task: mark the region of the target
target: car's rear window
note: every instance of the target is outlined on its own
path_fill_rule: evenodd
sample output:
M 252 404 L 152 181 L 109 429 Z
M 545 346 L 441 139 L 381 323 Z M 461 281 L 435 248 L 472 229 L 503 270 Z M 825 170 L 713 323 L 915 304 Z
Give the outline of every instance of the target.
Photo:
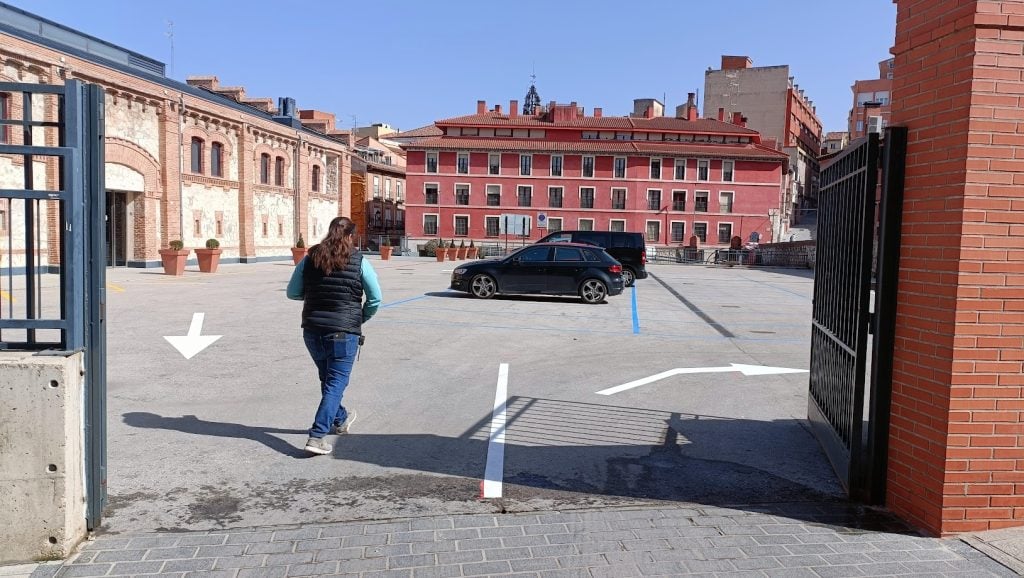
M 603 251 L 601 252 L 590 250 L 588 249 L 583 251 L 584 254 L 587 261 L 600 262 L 604 261 L 603 255 L 607 255 Z
M 570 247 L 555 247 L 554 260 L 557 261 L 584 261 L 582 251 L 578 248 Z

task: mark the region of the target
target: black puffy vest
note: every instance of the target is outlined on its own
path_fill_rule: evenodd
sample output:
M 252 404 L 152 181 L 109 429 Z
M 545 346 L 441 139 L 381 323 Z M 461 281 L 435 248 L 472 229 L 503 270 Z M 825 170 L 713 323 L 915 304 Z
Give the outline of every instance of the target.
M 361 335 L 363 290 L 361 278 L 362 253 L 354 252 L 347 265 L 341 270 L 326 275 L 314 265 L 312 260 L 307 257 L 303 272 L 304 302 L 301 327 L 324 333 L 344 332 Z

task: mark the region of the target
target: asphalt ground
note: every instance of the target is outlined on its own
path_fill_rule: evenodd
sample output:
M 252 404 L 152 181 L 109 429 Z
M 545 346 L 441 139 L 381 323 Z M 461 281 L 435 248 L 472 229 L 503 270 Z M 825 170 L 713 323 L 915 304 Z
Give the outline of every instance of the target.
M 807 373 L 747 376 L 737 372 L 681 374 L 607 396 L 597 392 L 676 368 L 719 368 L 740 364 L 808 368 L 812 279 L 809 271 L 652 265 L 653 276 L 598 306 L 567 298 L 501 297 L 483 301 L 446 290 L 453 264 L 403 256 L 384 262 L 372 257 L 384 294 L 384 306 L 364 328 L 366 336 L 344 403 L 359 413 L 351 434 L 335 438 L 333 455 L 312 457 L 302 450 L 319 398 L 319 383 L 301 338 L 300 303 L 287 300 L 284 291 L 292 264 L 223 265 L 215 275 L 191 270 L 178 279 L 153 270 L 113 269 L 108 270 L 109 499 L 104 528 L 109 532 L 202 530 L 300 523 L 322 523 L 474 513 L 523 512 L 672 503 L 740 507 L 769 503 L 830 502 L 843 499 L 841 488 L 806 424 Z M 185 359 L 163 337 L 186 334 L 196 312 L 204 314 L 203 334 L 223 336 L 192 359 Z M 507 395 L 499 395 L 503 363 Z

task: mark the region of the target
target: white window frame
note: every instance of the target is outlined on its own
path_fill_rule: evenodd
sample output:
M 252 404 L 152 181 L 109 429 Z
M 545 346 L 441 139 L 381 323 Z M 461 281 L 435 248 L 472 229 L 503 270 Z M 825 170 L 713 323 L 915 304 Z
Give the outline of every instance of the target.
M 456 174 L 470 174 L 470 161 L 471 157 L 469 152 L 458 152 L 456 160 Z M 466 163 L 466 169 L 464 173 L 460 169 L 460 160 L 465 157 Z
M 502 202 L 502 185 L 498 183 L 485 184 L 484 206 L 501 206 Z M 490 189 L 492 187 L 497 187 L 498 199 L 498 205 L 488 205 L 489 196 L 491 192 Z
M 726 244 L 731 243 L 731 240 L 734 235 L 734 223 L 731 221 L 719 221 L 716 226 L 716 239 L 719 244 Z M 730 229 L 729 239 L 726 241 L 721 241 L 720 228 L 723 225 L 729 225 Z
M 685 189 L 671 189 L 671 198 L 669 199 L 671 204 L 671 208 L 670 210 L 678 212 L 686 211 L 686 206 L 688 199 L 688 191 Z M 675 197 L 676 193 L 683 193 L 683 209 L 675 209 Z
M 422 218 L 422 225 L 423 235 L 429 235 L 438 236 L 440 233 L 440 213 L 423 213 Z M 427 217 L 432 216 L 435 218 L 435 233 L 428 233 L 426 229 L 426 225 Z
M 649 160 L 649 172 L 650 180 L 662 180 L 664 166 L 664 159 L 660 157 L 651 157 Z M 655 161 L 659 162 L 658 163 L 658 177 L 653 176 L 653 169 Z
M 565 194 L 565 187 L 561 185 L 548 185 L 548 193 L 547 206 L 550 208 L 564 208 Z M 561 189 L 561 203 L 558 207 L 554 207 L 551 203 L 551 195 L 552 189 Z
M 580 186 L 578 193 L 578 200 L 580 209 L 595 209 L 597 202 L 596 187 L 592 186 Z M 592 207 L 583 207 L 582 200 L 582 194 L 584 189 L 590 189 L 593 193 L 591 197 L 592 199 Z
M 501 175 L 501 165 L 502 157 L 501 153 L 488 153 L 488 175 Z M 497 172 L 491 172 L 492 165 L 491 161 L 493 157 L 497 157 Z
M 735 182 L 735 160 L 722 160 L 722 182 Z M 726 173 L 725 168 L 727 162 L 731 167 L 730 173 L 731 173 L 729 180 L 725 178 Z
M 710 213 L 710 190 L 695 190 L 694 192 L 693 207 L 693 213 Z M 706 211 L 698 211 L 697 206 L 698 196 L 703 193 L 707 198 L 705 203 Z
M 548 232 L 555 232 L 564 230 L 563 225 L 563 217 L 550 217 L 547 219 L 548 223 Z M 559 227 L 557 230 L 550 228 L 550 223 L 556 221 L 559 223 Z
M 440 198 L 440 190 L 441 190 L 439 182 L 424 182 L 423 184 L 424 204 L 431 205 L 431 204 L 426 202 L 427 187 L 434 186 L 437 192 L 438 201 L 435 205 L 441 205 Z
M 439 152 L 426 152 L 425 160 L 424 171 L 429 174 L 438 174 L 440 170 L 439 161 Z M 436 170 L 430 171 L 430 159 L 432 155 L 435 160 L 434 166 Z
M 462 206 L 466 206 L 472 204 L 471 185 L 470 183 L 454 183 L 453 188 L 453 192 L 456 205 Z M 467 191 L 468 200 L 467 205 L 461 205 L 458 201 L 458 189 L 462 186 L 466 187 Z
M 549 176 L 555 176 L 559 177 L 563 176 L 564 170 L 564 155 L 551 155 L 549 158 Z M 553 171 L 554 163 L 554 159 L 559 159 L 559 171 L 556 176 Z
M 661 239 L 660 235 L 661 231 L 660 228 L 663 221 L 656 219 L 647 219 L 645 221 L 644 238 L 645 242 L 660 243 Z M 658 228 L 658 238 L 652 242 L 649 238 L 648 232 L 649 232 L 649 223 L 655 223 Z
M 609 222 L 608 232 L 614 232 L 613 223 L 621 223 L 622 227 L 621 231 L 625 232 L 626 228 L 626 219 L 610 219 Z
M 578 223 L 577 230 L 581 230 L 594 231 L 595 223 L 595 218 L 578 218 Z M 582 225 L 585 221 L 590 223 L 590 229 L 584 229 Z
M 396 200 L 400 201 L 404 200 L 403 191 L 403 180 L 396 180 Z
M 453 233 L 453 237 L 468 237 L 471 226 L 471 216 L 468 214 L 453 214 L 452 217 Z M 466 233 L 460 235 L 457 230 L 457 220 L 461 217 L 465 217 L 466 221 Z
M 682 158 L 675 158 L 673 165 L 673 180 L 681 181 L 685 181 L 686 178 L 688 159 Z M 681 166 L 683 173 L 681 179 L 678 175 L 678 171 Z
M 501 233 L 501 215 L 485 215 L 484 218 L 485 227 L 484 234 L 485 238 L 496 238 L 500 237 Z M 498 229 L 494 236 L 489 235 L 487 228 L 487 221 L 492 218 L 496 219 L 498 224 Z
M 391 186 L 392 182 L 391 178 L 385 178 L 385 199 L 391 200 Z
M 661 211 L 663 204 L 664 198 L 663 193 L 663 189 L 657 188 L 648 188 L 647 190 L 645 202 L 646 202 L 646 210 L 649 211 L 653 210 L 656 211 Z M 650 194 L 653 190 L 658 192 L 658 207 L 652 209 L 650 206 L 650 202 L 651 198 Z
M 533 185 L 521 184 L 516 184 L 516 207 L 523 208 L 533 208 Z M 520 204 L 520 188 L 528 188 L 530 192 L 530 204 L 525 206 Z
M 686 221 L 677 220 L 673 220 L 669 222 L 668 241 L 670 243 L 676 243 L 674 242 L 682 243 L 686 243 Z M 682 235 L 680 241 L 674 241 L 673 236 L 672 229 L 675 224 L 682 224 Z
M 735 191 L 719 191 L 719 213 L 726 214 L 731 214 L 735 212 L 735 208 L 736 196 Z M 722 208 L 723 206 L 722 199 L 724 195 L 730 195 L 731 197 L 729 205 L 729 211 L 723 211 Z
M 581 178 L 595 178 L 596 172 L 596 156 L 592 155 L 581 155 Z M 589 176 L 585 175 L 586 171 L 585 166 L 586 164 L 585 159 L 591 159 L 591 170 L 592 174 Z
M 380 185 L 380 175 L 373 175 L 372 183 L 373 191 L 372 193 L 374 198 L 379 198 L 381 194 Z
M 699 242 L 707 244 L 707 234 L 709 222 L 705 221 L 695 221 L 694 220 L 691 235 L 696 237 L 697 225 L 703 224 L 705 229 L 705 238 L 703 239 L 698 238 Z
M 626 179 L 628 174 L 628 158 L 623 156 L 616 156 L 613 160 L 613 178 L 620 179 Z M 616 165 L 621 158 L 623 166 L 623 172 L 621 177 L 616 174 Z
M 710 180 L 710 159 L 697 159 L 697 167 L 696 180 L 698 181 L 705 182 Z M 703 162 L 705 171 L 704 178 L 701 178 L 701 168 Z
M 612 210 L 625 210 L 628 205 L 628 188 L 624 187 L 614 187 L 610 189 L 610 199 Z M 622 191 L 625 193 L 623 197 L 623 208 L 615 208 L 615 191 Z
M 519 154 L 519 176 L 532 176 L 533 160 L 533 154 Z M 524 158 L 529 159 L 529 169 L 525 174 L 523 171 L 523 162 Z

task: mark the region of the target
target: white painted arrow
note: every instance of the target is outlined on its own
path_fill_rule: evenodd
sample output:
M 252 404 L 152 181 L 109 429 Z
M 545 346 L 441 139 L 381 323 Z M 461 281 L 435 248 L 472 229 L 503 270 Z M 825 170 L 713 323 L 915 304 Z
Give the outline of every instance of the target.
M 649 384 L 675 375 L 708 373 L 740 372 L 747 376 L 768 375 L 802 373 L 807 373 L 807 370 L 765 366 L 738 364 L 733 363 L 729 366 L 696 368 L 678 368 L 659 373 L 654 375 L 617 386 L 596 392 L 601 395 L 611 395 L 634 388 Z
M 188 360 L 222 337 L 221 335 L 200 335 L 204 319 L 204 313 L 194 313 L 187 336 L 165 336 L 164 338 Z

